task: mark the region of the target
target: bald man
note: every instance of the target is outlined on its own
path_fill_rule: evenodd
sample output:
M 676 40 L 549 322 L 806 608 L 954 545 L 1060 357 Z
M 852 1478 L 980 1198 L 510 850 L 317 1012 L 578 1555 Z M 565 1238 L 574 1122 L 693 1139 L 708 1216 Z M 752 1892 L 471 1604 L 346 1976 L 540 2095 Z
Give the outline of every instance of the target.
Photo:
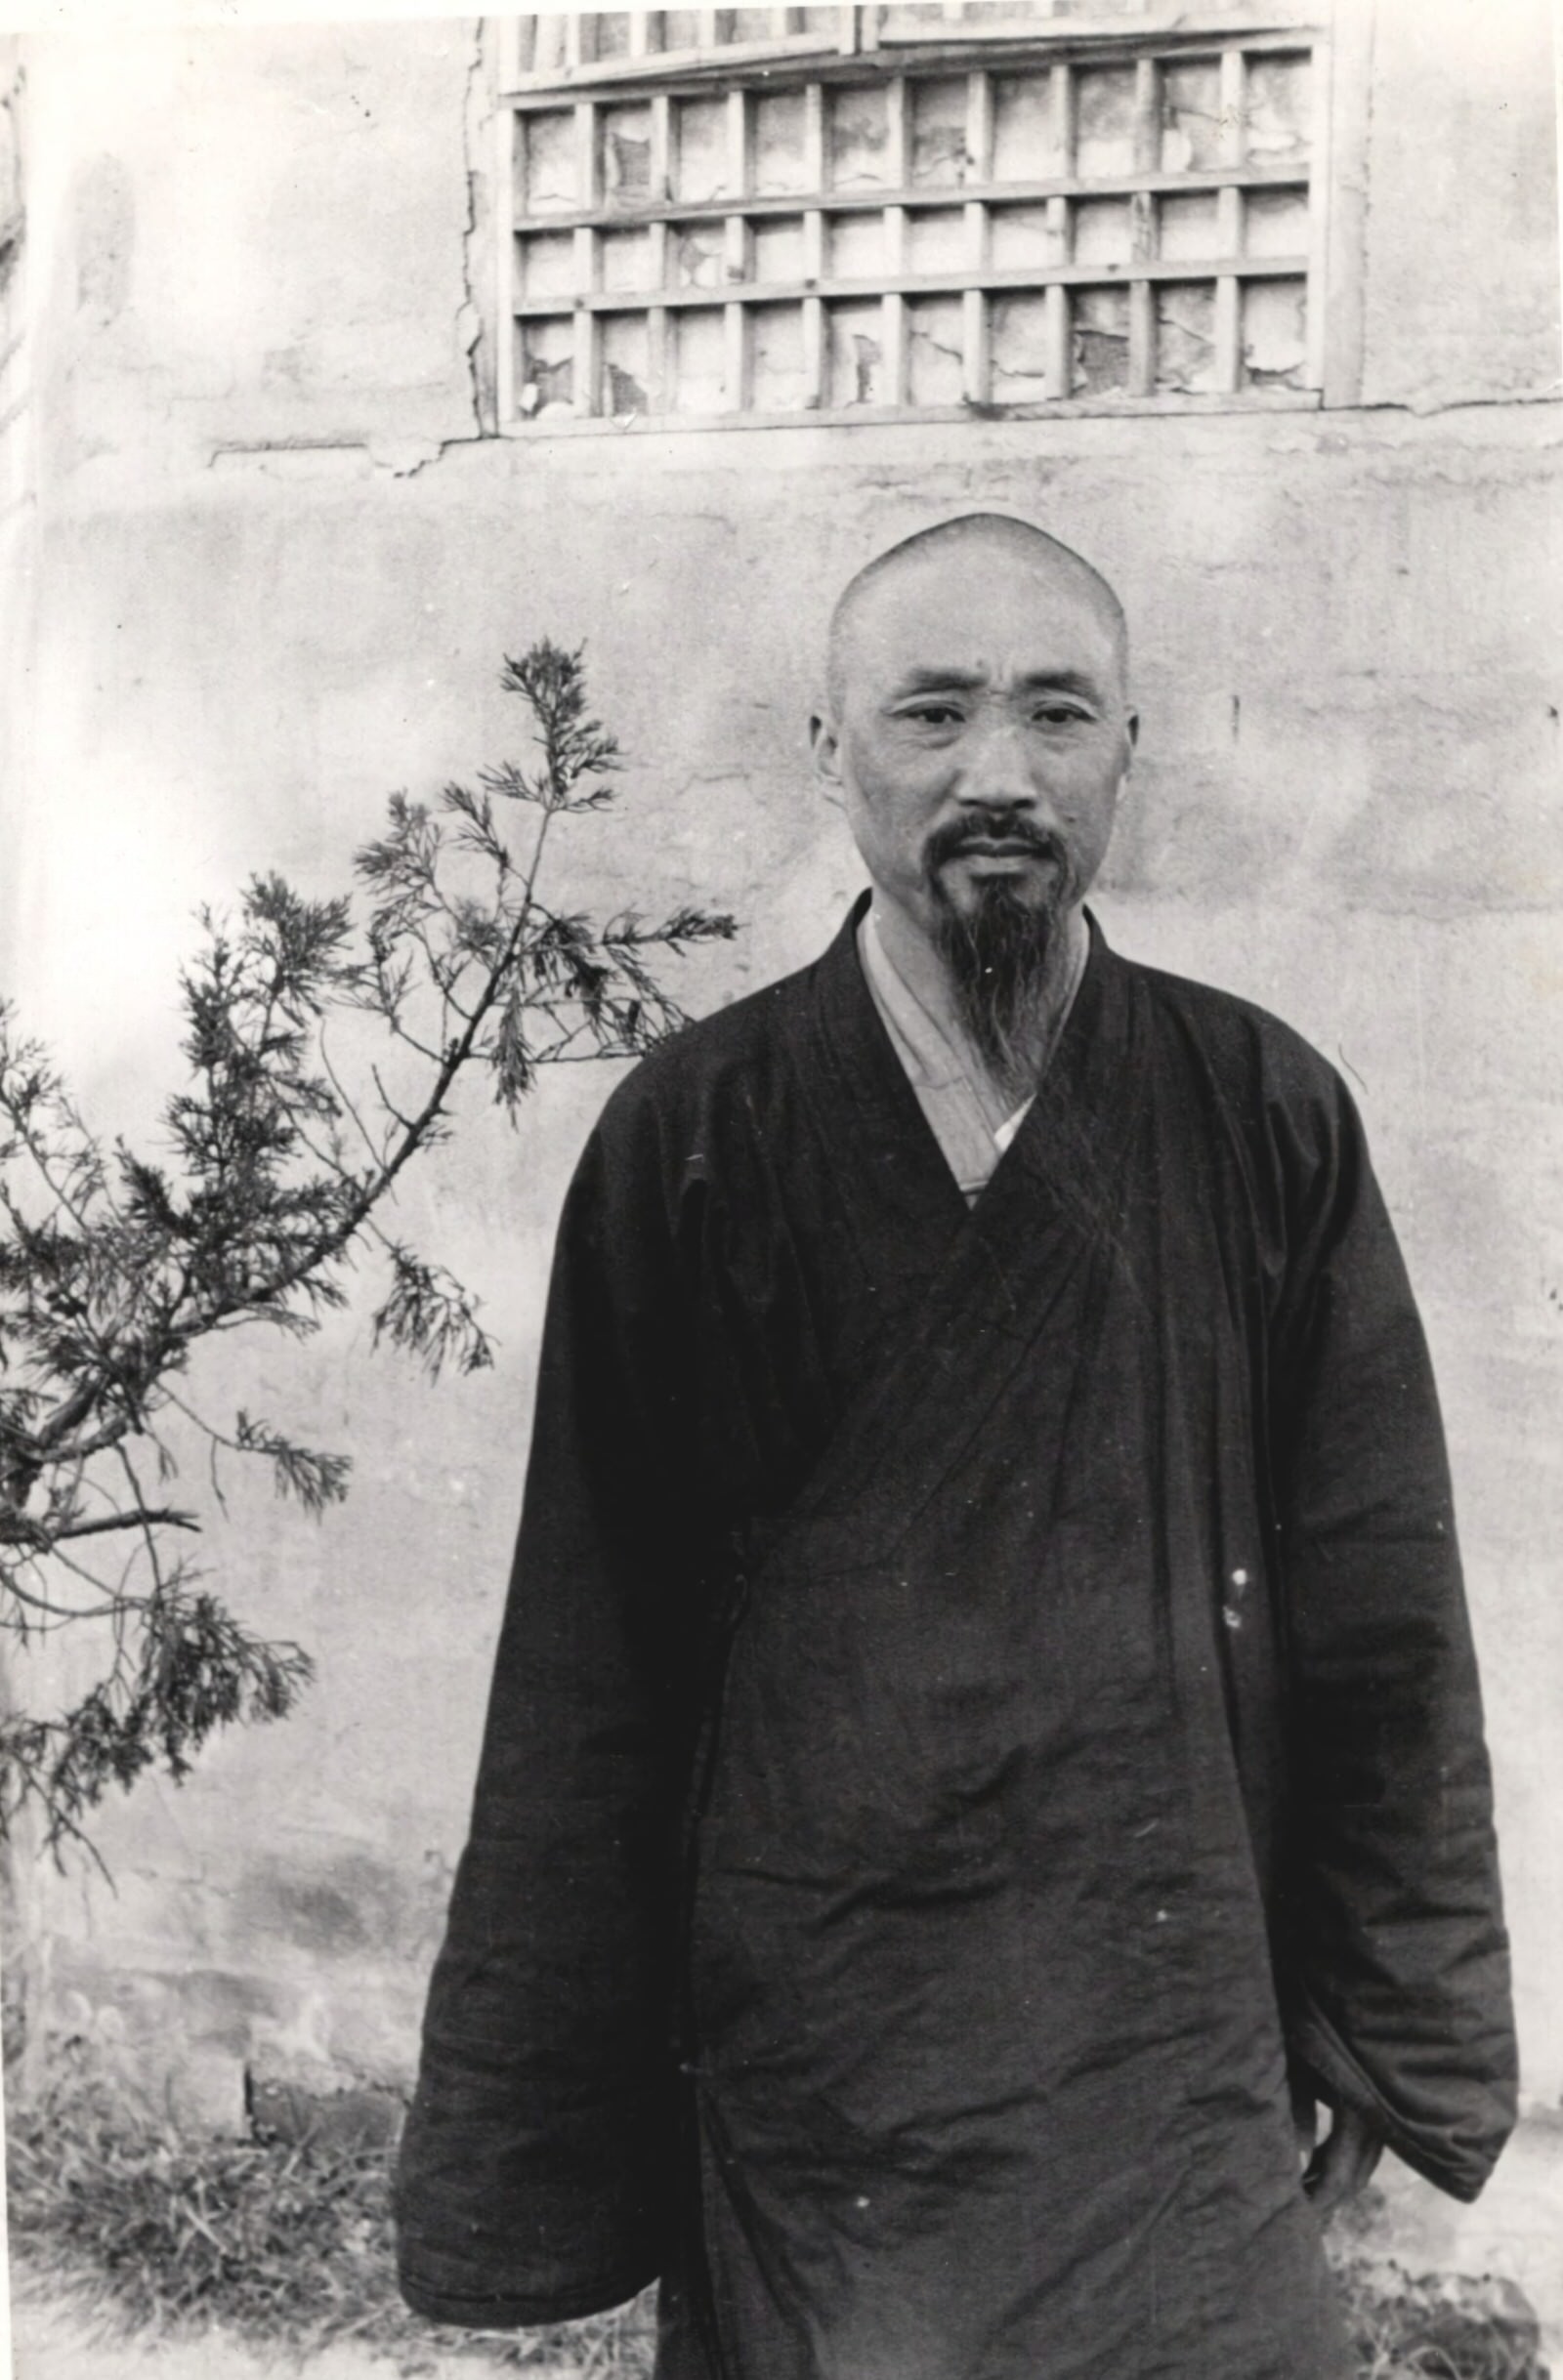
M 1094 568 L 1030 524 L 977 515 L 908 539 L 861 572 L 835 610 L 814 763 L 846 814 L 871 884 L 819 963 L 667 1042 L 613 1092 L 582 1160 L 560 1228 L 525 1507 L 467 1845 L 433 1986 L 398 2196 L 403 2291 L 429 2317 L 482 2327 L 536 2323 L 614 2305 L 658 2276 L 660 2380 L 1345 2380 L 1351 2362 L 1321 2248 L 1321 2218 L 1368 2175 L 1382 2144 L 1457 2197 L 1479 2190 L 1513 2120 L 1514 2052 L 1487 1767 L 1436 1402 L 1422 1334 L 1350 1099 L 1332 1068 L 1259 1009 L 1117 957 L 1086 909 L 1136 739 L 1121 606 Z M 1332 2110 L 1325 2146 L 1303 2161 L 1293 2110 Z

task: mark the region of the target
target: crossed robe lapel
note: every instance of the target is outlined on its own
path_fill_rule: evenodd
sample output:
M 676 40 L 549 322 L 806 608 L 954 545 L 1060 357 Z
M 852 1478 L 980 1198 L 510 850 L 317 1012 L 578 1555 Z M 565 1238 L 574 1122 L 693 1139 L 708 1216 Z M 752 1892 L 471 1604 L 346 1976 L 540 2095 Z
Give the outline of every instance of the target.
M 1046 1077 L 1020 1130 L 969 1211 L 874 1007 L 854 947 L 860 904 L 818 970 L 806 1042 L 805 1080 L 862 1261 L 874 1291 L 902 1303 L 876 1352 L 873 1372 L 849 1404 L 786 1528 L 837 1532 L 849 1516 L 866 1545 L 905 1528 L 937 1489 L 996 1402 L 1037 1333 L 1074 1299 L 1077 1327 L 1086 1327 L 1087 1260 L 1117 1239 L 1123 1184 L 1122 1158 L 1143 1086 L 1143 1030 L 1133 980 L 1092 926 L 1088 963 Z

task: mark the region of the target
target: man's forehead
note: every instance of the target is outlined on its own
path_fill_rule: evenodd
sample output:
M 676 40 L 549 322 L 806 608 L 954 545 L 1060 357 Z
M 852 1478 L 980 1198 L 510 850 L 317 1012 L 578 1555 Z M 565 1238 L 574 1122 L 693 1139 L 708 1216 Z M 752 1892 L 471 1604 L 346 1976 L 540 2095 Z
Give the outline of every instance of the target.
M 972 550 L 912 557 L 862 589 L 841 626 L 847 666 L 925 668 L 1002 657 L 1006 663 L 1043 668 L 1051 661 L 1112 665 L 1118 654 L 1120 631 L 1110 604 L 1086 570 L 1012 552 Z

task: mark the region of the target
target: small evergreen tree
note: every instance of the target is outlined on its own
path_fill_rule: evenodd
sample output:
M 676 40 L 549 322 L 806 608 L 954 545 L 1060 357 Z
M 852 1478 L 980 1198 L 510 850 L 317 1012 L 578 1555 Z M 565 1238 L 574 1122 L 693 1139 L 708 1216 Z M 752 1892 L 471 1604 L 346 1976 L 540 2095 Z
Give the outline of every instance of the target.
M 393 796 L 386 832 L 355 856 L 369 913 L 359 929 L 349 899 L 306 900 L 275 875 L 250 881 L 232 929 L 204 914 L 205 946 L 181 981 L 188 1082 L 166 1105 L 160 1161 L 95 1138 L 44 1056 L 0 1007 L 0 1626 L 25 1642 L 48 1630 L 96 1623 L 106 1651 L 100 1677 L 59 1716 L 11 1707 L 0 1714 L 0 1836 L 33 1804 L 57 1852 L 107 1791 L 155 1768 L 178 1780 L 216 1728 L 286 1715 L 312 1674 L 306 1650 L 250 1635 L 189 1557 L 198 1519 L 174 1499 L 176 1423 L 221 1449 L 268 1462 L 278 1490 L 317 1517 L 346 1493 L 350 1464 L 243 1408 L 220 1428 L 191 1402 L 187 1369 L 201 1343 L 245 1328 L 308 1334 L 346 1301 L 349 1265 L 372 1247 L 384 1270 L 373 1333 L 417 1357 L 431 1374 L 487 1366 L 492 1351 L 468 1289 L 388 1228 L 386 1213 L 404 1168 L 450 1134 L 452 1094 L 466 1074 L 486 1074 L 511 1121 L 542 1067 L 640 1055 L 684 1020 L 651 971 L 657 956 L 735 932 L 732 919 L 688 907 L 651 926 L 629 911 L 600 921 L 551 905 L 540 886 L 555 820 L 610 804 L 619 748 L 588 710 L 580 654 L 542 642 L 505 666 L 502 684 L 528 704 L 538 757 L 444 788 L 433 808 Z M 327 1021 L 352 1009 L 383 1044 L 366 1068 L 339 1069 L 327 1045 Z

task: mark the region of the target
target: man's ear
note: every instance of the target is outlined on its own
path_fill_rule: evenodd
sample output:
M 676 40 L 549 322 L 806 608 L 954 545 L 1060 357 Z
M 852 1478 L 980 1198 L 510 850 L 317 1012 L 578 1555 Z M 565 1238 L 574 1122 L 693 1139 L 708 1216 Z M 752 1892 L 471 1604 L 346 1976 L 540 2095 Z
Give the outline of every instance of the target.
M 843 790 L 842 784 L 839 731 L 827 711 L 815 711 L 810 718 L 809 732 L 814 771 L 828 799 L 839 805 Z
M 1140 716 L 1137 710 L 1131 708 L 1126 715 L 1126 730 L 1131 752 L 1137 747 L 1140 728 Z

